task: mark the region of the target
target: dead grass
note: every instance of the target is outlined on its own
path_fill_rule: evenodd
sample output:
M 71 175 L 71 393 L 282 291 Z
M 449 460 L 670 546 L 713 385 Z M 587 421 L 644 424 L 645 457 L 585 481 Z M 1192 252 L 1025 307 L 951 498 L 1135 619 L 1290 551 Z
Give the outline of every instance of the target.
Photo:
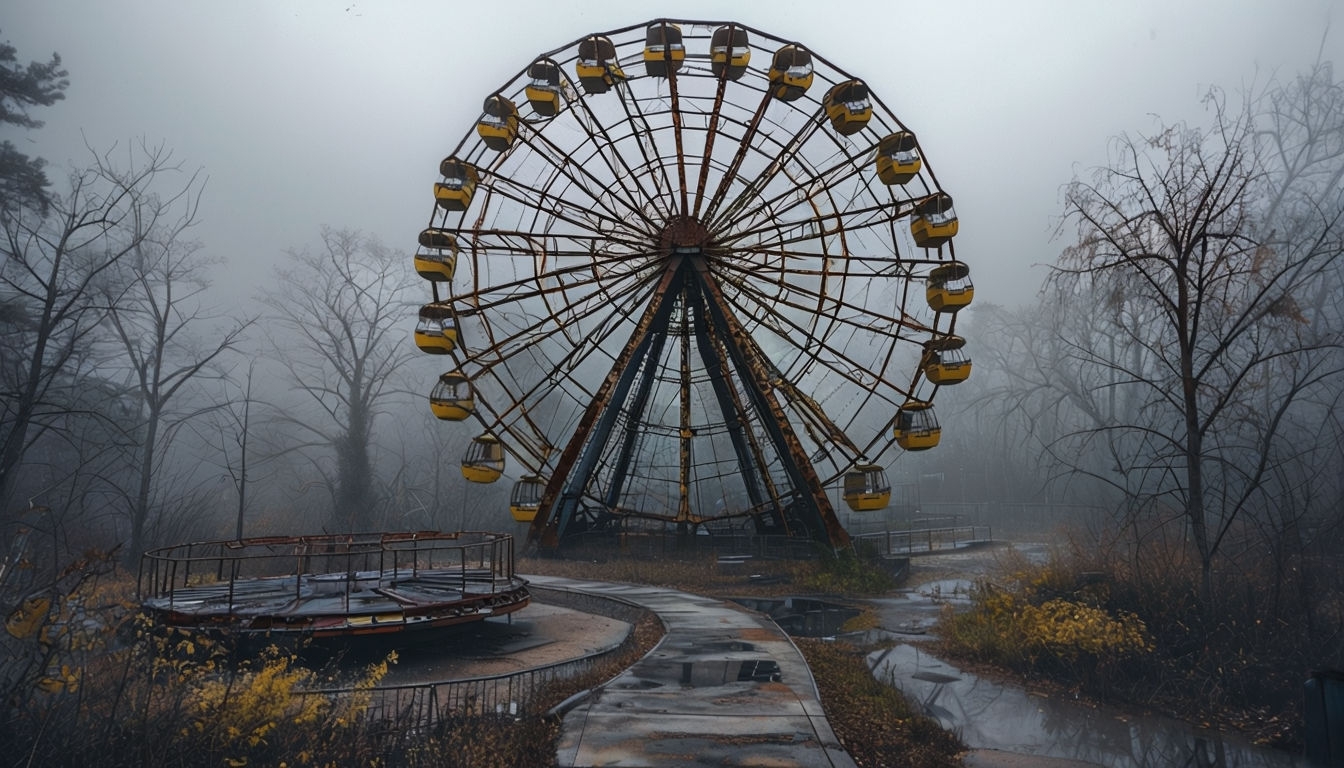
M 648 558 L 622 557 L 599 560 L 544 558 L 518 559 L 518 572 L 569 578 L 655 585 L 703 595 L 719 596 L 769 597 L 792 595 L 840 595 L 855 596 L 881 594 L 895 587 L 893 576 L 874 565 L 847 554 L 832 558 L 803 560 L 752 559 L 740 561 L 721 561 L 713 553 L 692 553 L 676 558 Z
M 865 650 L 843 642 L 829 642 L 799 638 L 794 641 L 803 653 L 817 683 L 828 720 L 837 738 L 860 768 L 887 767 L 935 768 L 961 765 L 957 755 L 963 750 L 959 740 L 913 707 L 898 690 L 875 679 L 865 662 Z

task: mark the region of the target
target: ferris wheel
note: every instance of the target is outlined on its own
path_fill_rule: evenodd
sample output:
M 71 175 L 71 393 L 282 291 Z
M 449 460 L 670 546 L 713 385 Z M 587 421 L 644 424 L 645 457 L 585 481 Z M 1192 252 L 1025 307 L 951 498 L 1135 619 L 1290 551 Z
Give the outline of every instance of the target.
M 882 457 L 936 446 L 940 432 L 932 404 L 938 389 L 965 380 L 971 369 L 954 321 L 973 296 L 968 266 L 954 257 L 957 216 L 915 137 L 862 82 L 803 46 L 737 23 L 661 19 L 582 38 L 537 57 L 512 79 L 485 96 L 480 117 L 440 165 L 430 223 L 420 234 L 414 268 L 427 280 L 432 300 L 420 309 L 415 338 L 420 349 L 451 360 L 429 399 L 436 417 L 478 425 L 461 468 L 469 481 L 492 482 L 508 472 L 517 476 L 510 509 L 517 520 L 531 523 L 529 541 L 548 548 L 579 536 L 617 531 L 727 529 L 847 544 L 829 496 L 862 511 L 889 503 Z

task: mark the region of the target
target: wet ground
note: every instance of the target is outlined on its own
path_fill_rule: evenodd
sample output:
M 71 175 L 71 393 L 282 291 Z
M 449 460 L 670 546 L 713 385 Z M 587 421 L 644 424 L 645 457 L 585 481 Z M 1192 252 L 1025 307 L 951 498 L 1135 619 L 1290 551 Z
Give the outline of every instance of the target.
M 743 598 L 732 604 L 668 590 L 604 583 L 555 580 L 569 588 L 605 593 L 653 607 L 672 630 L 657 650 L 566 715 L 561 765 L 763 764 L 751 761 L 766 754 L 779 765 L 850 765 L 828 729 L 804 662 L 790 643 L 765 628 L 777 625 L 799 635 L 835 634 L 852 612 L 803 598 Z M 895 641 L 895 646 L 868 657 L 875 676 L 897 687 L 973 749 L 964 762 L 968 768 L 1052 768 L 1186 766 L 1233 768 L 1287 768 L 1304 764 L 1293 757 L 1171 719 L 1094 706 L 1066 695 L 978 678 L 928 654 L 928 644 L 941 611 L 967 605 L 974 579 L 994 573 L 1008 556 L 1044 561 L 1047 544 L 994 545 L 914 558 L 906 588 L 891 597 L 871 600 L 880 625 L 866 639 Z M 504 673 L 585 656 L 620 642 L 631 629 L 628 623 L 535 601 L 511 617 L 493 618 L 445 635 L 434 646 L 404 651 L 384 683 L 396 684 Z M 747 619 L 758 614 L 765 626 Z M 752 733 L 750 747 L 740 741 Z
M 1106 766 L 1110 767 L 1205 766 L 1224 768 L 1287 768 L 1301 763 L 1290 755 L 1253 746 L 1235 736 L 1197 729 L 1187 723 L 1156 716 L 1138 716 L 1115 709 L 1093 706 L 1065 695 L 1000 684 L 970 675 L 930 655 L 924 647 L 944 606 L 967 605 L 974 578 L 990 574 L 1002 562 L 1009 546 L 1028 560 L 1041 561 L 1049 551 L 1045 544 L 1016 544 L 967 550 L 955 553 L 913 559 L 907 588 L 898 596 L 869 601 L 875 606 L 880 626 L 868 639 L 896 640 L 899 645 L 868 657 L 875 677 L 897 687 L 949 730 L 956 732 L 976 752 L 967 759 L 968 766 Z
M 640 605 L 657 613 L 667 631 L 661 643 L 646 656 L 612 680 L 591 691 L 564 714 L 556 763 L 561 766 L 772 766 L 776 768 L 853 768 L 854 763 L 832 733 L 804 658 L 780 628 L 764 614 L 724 601 L 656 587 L 533 576 L 544 587 L 607 595 Z
M 627 622 L 534 601 L 510 616 L 490 618 L 470 625 L 462 625 L 436 634 L 434 642 L 400 650 L 398 664 L 390 666 L 382 685 L 424 683 L 510 673 L 585 657 L 620 644 L 632 628 Z

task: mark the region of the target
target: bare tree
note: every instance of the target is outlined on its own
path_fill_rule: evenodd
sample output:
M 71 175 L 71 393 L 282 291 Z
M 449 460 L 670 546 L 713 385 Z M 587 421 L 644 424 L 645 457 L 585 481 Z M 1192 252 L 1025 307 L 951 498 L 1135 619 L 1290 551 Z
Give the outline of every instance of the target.
M 157 508 L 164 512 L 164 505 L 155 503 L 154 492 L 165 458 L 179 430 L 214 407 L 201 397 L 180 397 L 189 385 L 224 376 L 218 365 L 220 357 L 233 349 L 251 320 L 224 320 L 203 307 L 201 300 L 209 285 L 205 272 L 210 263 L 200 257 L 198 245 L 182 238 L 194 221 L 199 196 L 184 197 L 181 215 L 150 233 L 119 266 L 122 276 L 108 294 L 109 318 L 119 344 L 120 364 L 125 365 L 139 418 L 127 426 L 132 437 L 135 478 L 129 492 L 130 541 L 123 555 L 134 563 L 146 546 L 146 525 Z M 216 326 L 222 323 L 232 326 L 221 332 Z
M 1338 414 L 1344 398 L 1344 386 L 1333 386 L 1318 395 L 1314 407 L 1293 421 L 1295 461 L 1276 469 L 1271 486 L 1275 502 L 1257 524 L 1274 568 L 1273 601 L 1276 614 L 1282 602 L 1294 602 L 1311 630 L 1320 601 L 1311 594 L 1319 589 L 1326 592 L 1336 588 L 1322 582 L 1332 569 L 1321 563 L 1338 551 L 1338 537 L 1344 529 L 1344 435 Z M 1311 247 L 1320 223 L 1344 207 L 1344 84 L 1334 80 L 1332 63 L 1319 59 L 1315 65 L 1279 89 L 1270 91 L 1263 100 L 1264 119 L 1258 124 L 1257 145 L 1272 183 L 1266 220 L 1277 223 L 1275 237 L 1284 248 Z M 1337 259 L 1325 269 L 1320 280 L 1300 298 L 1304 335 L 1328 339 L 1344 326 L 1344 260 Z
M 94 343 L 104 333 L 107 310 L 104 287 L 123 258 L 136 253 L 152 232 L 177 215 L 176 208 L 193 197 L 194 176 L 180 186 L 163 188 L 180 170 L 165 147 L 138 143 L 130 146 L 125 169 L 114 162 L 113 151 L 94 153 L 90 166 L 73 172 L 63 193 L 52 195 L 49 205 L 0 206 L 0 341 L 5 345 L 0 385 L 0 509 L 8 509 L 25 453 L 36 441 L 66 432 L 71 415 L 82 412 L 96 415 L 84 393 L 102 388 L 91 382 Z
M 244 536 L 245 517 L 248 504 L 248 494 L 249 473 L 252 463 L 252 456 L 249 450 L 251 443 L 251 411 L 254 400 L 252 391 L 255 371 L 255 364 L 250 364 L 245 382 L 242 401 L 237 408 L 230 407 L 228 411 L 229 419 L 233 426 L 234 443 L 237 449 L 235 460 L 228 460 L 229 452 L 226 444 L 221 446 L 226 459 L 226 466 L 237 493 L 237 505 L 235 527 L 235 538 L 241 540 Z
M 1280 463 L 1298 459 L 1285 443 L 1292 420 L 1339 379 L 1338 334 L 1320 332 L 1302 298 L 1313 295 L 1341 251 L 1344 209 L 1318 207 L 1309 219 L 1263 219 L 1277 190 L 1255 143 L 1255 117 L 1249 109 L 1232 114 L 1216 92 L 1209 98 L 1213 119 L 1208 131 L 1182 124 L 1164 127 L 1151 136 L 1117 138 L 1110 165 L 1068 186 L 1065 215 L 1077 226 L 1077 242 L 1065 250 L 1050 279 L 1063 294 L 1091 297 L 1094 324 L 1061 329 L 1073 367 L 1115 391 L 1123 407 L 1112 422 L 1096 414 L 1069 442 L 1076 447 L 1059 455 L 1082 455 L 1076 445 L 1102 442 L 1112 451 L 1128 498 L 1160 517 L 1166 509 L 1184 517 L 1200 567 L 1200 596 L 1206 611 L 1213 607 L 1213 561 L 1241 516 L 1265 502 L 1266 483 Z
M 252 500 L 250 493 L 258 465 L 264 465 L 268 457 L 258 451 L 253 420 L 254 406 L 265 405 L 254 393 L 256 378 L 256 359 L 251 359 L 248 364 L 246 377 L 239 383 L 230 376 L 222 380 L 226 393 L 211 416 L 209 425 L 195 428 L 199 438 L 217 450 L 221 468 L 227 475 L 236 495 L 234 518 L 234 537 L 240 540 L 244 537 L 246 519 Z M 229 394 L 237 386 L 237 396 Z
M 318 250 L 289 250 L 289 267 L 276 270 L 276 286 L 261 298 L 271 311 L 268 331 L 271 342 L 287 370 L 292 385 L 318 407 L 320 414 L 312 420 L 285 410 L 278 417 L 295 427 L 302 436 L 293 448 L 304 451 L 323 476 L 332 494 L 331 526 L 339 530 L 370 530 L 377 524 L 373 451 L 374 423 L 389 399 L 403 390 L 399 375 L 415 353 L 405 329 L 409 309 L 406 258 L 357 231 L 323 228 Z
M 974 373 L 967 382 L 958 385 L 957 401 L 967 405 L 942 417 L 945 435 L 953 434 L 948 448 L 956 448 L 956 435 L 963 431 L 974 436 L 956 460 L 970 471 L 985 478 L 984 499 L 993 502 L 1009 501 L 1071 505 L 1070 522 L 1086 524 L 1085 509 L 1100 506 L 1096 484 L 1079 482 L 1078 472 L 1060 473 L 1058 463 L 1049 457 L 1060 435 L 1076 427 L 1078 414 L 1087 414 L 1089 419 L 1106 419 L 1111 408 L 1105 383 L 1094 371 L 1085 376 L 1071 376 L 1067 373 L 1082 373 L 1066 364 L 1071 349 L 1054 331 L 1061 326 L 1089 322 L 1091 314 L 1071 298 L 1043 294 L 1039 303 L 1011 309 L 987 303 L 963 311 L 967 338 L 976 339 L 970 355 L 974 362 Z M 1050 519 L 1043 514 L 1037 522 Z

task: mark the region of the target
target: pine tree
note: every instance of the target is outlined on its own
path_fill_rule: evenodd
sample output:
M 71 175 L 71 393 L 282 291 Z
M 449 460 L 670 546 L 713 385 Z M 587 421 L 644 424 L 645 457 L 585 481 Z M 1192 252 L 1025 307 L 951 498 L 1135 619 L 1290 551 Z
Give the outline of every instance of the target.
M 62 69 L 60 56 L 54 52 L 48 62 L 31 61 L 26 65 L 19 64 L 16 48 L 7 42 L 0 43 L 0 124 L 17 126 L 28 129 L 40 128 L 44 122 L 34 119 L 29 113 L 30 108 L 51 105 L 64 98 L 64 91 L 68 85 L 66 70 Z M 10 141 L 0 141 L 0 206 L 35 205 L 45 211 L 49 201 L 46 190 L 49 183 L 44 170 L 45 162 L 40 158 L 30 158 Z

